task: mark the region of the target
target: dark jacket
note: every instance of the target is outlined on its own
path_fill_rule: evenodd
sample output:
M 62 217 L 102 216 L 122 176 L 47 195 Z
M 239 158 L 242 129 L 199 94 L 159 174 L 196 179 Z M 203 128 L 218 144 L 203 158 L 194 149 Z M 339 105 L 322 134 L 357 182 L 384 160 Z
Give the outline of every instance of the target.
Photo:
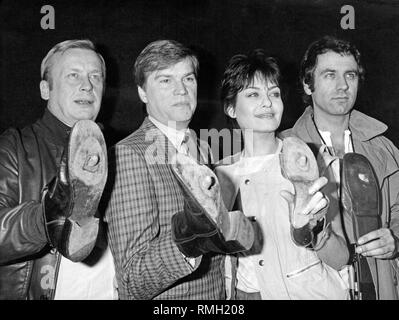
M 383 227 L 387 227 L 391 229 L 395 236 L 399 237 L 399 151 L 390 140 L 382 135 L 387 130 L 387 126 L 381 122 L 366 115 L 354 109 L 350 114 L 349 127 L 351 131 L 354 151 L 367 157 L 374 169 L 377 176 L 381 191 L 382 197 L 382 202 L 381 223 Z M 368 260 L 379 299 L 398 299 L 399 295 L 398 278 L 399 270 L 397 257 L 394 259 L 387 259 L 387 260 L 368 258 Z M 313 150 L 319 150 L 322 143 L 316 127 L 312 119 L 313 109 L 309 106 L 297 121 L 293 128 L 283 133 L 283 136 L 293 134 L 299 137 L 310 145 Z M 350 217 L 344 214 L 344 222 L 345 230 L 350 242 L 354 242 Z M 330 201 L 330 207 L 338 208 L 338 203 L 333 204 L 338 198 L 336 191 L 328 194 Z M 331 252 L 332 255 L 337 255 L 337 252 Z
M 16 129 L 9 129 L 0 136 L 0 299 L 53 299 L 55 292 L 56 282 L 60 260 L 60 254 L 54 250 L 50 250 L 47 240 L 41 201 L 42 190 L 57 173 L 57 165 L 60 161 L 63 149 L 68 139 L 70 128 L 61 122 L 46 109 L 43 117 L 35 123 L 20 130 Z

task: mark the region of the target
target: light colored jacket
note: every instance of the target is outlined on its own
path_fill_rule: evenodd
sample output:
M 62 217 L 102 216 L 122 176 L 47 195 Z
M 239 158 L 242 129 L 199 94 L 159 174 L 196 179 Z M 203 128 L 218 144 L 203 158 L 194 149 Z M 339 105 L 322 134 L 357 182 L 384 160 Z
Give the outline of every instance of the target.
M 239 262 L 245 260 L 250 269 L 244 272 L 254 272 L 247 276 L 258 284 L 262 299 L 348 299 L 348 288 L 338 272 L 320 260 L 316 251 L 295 245 L 291 238 L 288 206 L 286 202 L 280 195 L 280 190 L 287 190 L 294 193 L 292 182 L 282 177 L 279 160 L 279 153 L 270 156 L 267 161 L 260 157 L 259 161 L 265 161 L 260 170 L 245 166 L 239 154 L 233 156 L 221 161 L 217 166 L 215 170 L 221 186 L 224 200 L 227 208 L 231 210 L 237 198 L 239 199 L 239 208 L 248 216 L 256 216 L 255 244 L 251 250 L 245 257 L 239 256 Z M 226 259 L 226 288 L 230 288 L 230 280 L 235 278 L 230 272 L 234 274 L 234 267 L 231 268 Z
M 382 197 L 381 226 L 390 228 L 395 236 L 399 237 L 399 151 L 390 140 L 382 135 L 387 129 L 387 126 L 381 122 L 366 115 L 354 109 L 350 114 L 349 126 L 352 136 L 354 152 L 359 153 L 367 157 L 374 169 L 377 176 L 381 191 Z M 398 259 L 385 260 L 368 258 L 369 265 L 372 273 L 374 283 L 380 299 L 398 299 L 399 295 L 398 283 L 397 279 L 399 271 L 398 264 Z M 309 106 L 297 121 L 293 128 L 282 133 L 282 136 L 295 135 L 305 141 L 317 153 L 322 143 L 316 127 L 312 118 L 313 109 Z M 344 227 L 350 242 L 354 242 L 353 237 L 353 230 L 350 218 L 344 214 Z M 338 208 L 338 198 L 336 189 L 331 189 L 328 195 L 331 208 Z M 326 253 L 330 256 L 338 255 L 336 249 Z

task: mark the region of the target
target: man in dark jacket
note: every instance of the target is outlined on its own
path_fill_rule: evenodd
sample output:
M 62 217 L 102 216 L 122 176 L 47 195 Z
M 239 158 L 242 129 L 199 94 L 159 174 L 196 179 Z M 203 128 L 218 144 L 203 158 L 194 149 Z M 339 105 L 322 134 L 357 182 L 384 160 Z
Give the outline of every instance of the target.
M 106 147 L 100 130 L 94 122 L 100 109 L 105 79 L 105 62 L 90 40 L 68 40 L 58 44 L 52 48 L 42 62 L 40 87 L 41 97 L 47 101 L 47 107 L 42 118 L 21 130 L 10 129 L 0 135 L 0 299 L 114 299 L 116 295 L 113 284 L 114 274 L 113 260 L 105 243 L 99 235 L 99 220 L 96 213 L 107 175 Z

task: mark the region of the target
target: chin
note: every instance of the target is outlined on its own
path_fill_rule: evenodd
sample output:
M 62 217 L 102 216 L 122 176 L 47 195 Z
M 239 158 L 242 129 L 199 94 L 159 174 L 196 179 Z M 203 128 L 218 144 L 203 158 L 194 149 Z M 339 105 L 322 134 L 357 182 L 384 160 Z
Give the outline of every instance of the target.
M 175 116 L 174 119 L 174 120 L 178 122 L 182 122 L 191 121 L 192 117 L 192 114 L 190 113 L 191 114 L 187 114 L 179 116 Z
M 96 116 L 91 113 L 82 113 L 80 114 L 75 117 L 78 120 L 76 121 L 83 120 L 90 120 L 94 121 L 96 117 Z

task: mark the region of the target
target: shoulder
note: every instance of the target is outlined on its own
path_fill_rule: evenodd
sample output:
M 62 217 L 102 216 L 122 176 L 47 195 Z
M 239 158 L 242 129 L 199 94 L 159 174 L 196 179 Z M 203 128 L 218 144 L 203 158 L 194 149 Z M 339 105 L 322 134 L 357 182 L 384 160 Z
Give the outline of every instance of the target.
M 215 170 L 222 169 L 238 163 L 241 158 L 241 152 L 234 154 L 224 158 L 215 163 Z
M 399 160 L 399 151 L 398 149 L 391 140 L 386 137 L 382 135 L 380 135 L 370 140 L 371 143 L 380 150 L 380 152 L 389 154 L 397 163 Z
M 293 128 L 289 128 L 289 129 L 284 130 L 278 133 L 277 136 L 281 139 L 283 139 L 287 137 L 295 136 Z
M 4 156 L 11 157 L 16 154 L 17 147 L 20 139 L 20 135 L 19 131 L 15 128 L 9 128 L 0 135 L 0 154 L 1 154 L 3 158 Z

